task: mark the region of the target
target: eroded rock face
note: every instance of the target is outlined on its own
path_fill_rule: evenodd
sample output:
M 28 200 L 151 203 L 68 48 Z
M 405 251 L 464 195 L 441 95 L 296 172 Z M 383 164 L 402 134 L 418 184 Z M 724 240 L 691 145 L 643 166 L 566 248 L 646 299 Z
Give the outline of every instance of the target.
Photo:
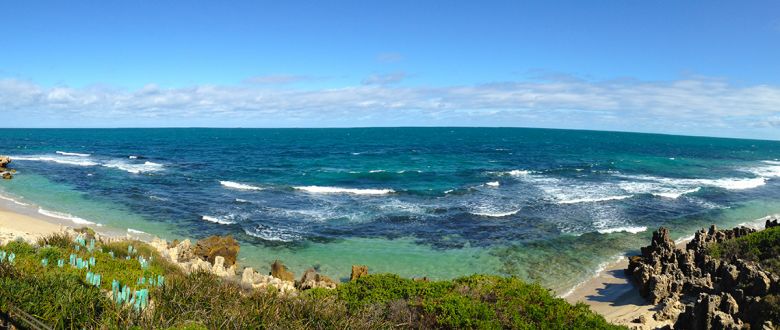
M 350 281 L 353 281 L 363 276 L 369 275 L 368 274 L 368 267 L 364 265 L 353 265 L 352 268 L 350 279 Z
M 0 156 L 0 168 L 5 168 L 11 162 L 11 158 L 6 156 Z
M 231 236 L 227 236 L 212 236 L 197 241 L 196 245 L 193 251 L 194 255 L 213 264 L 217 256 L 222 256 L 225 260 L 225 265 L 230 266 L 234 265 L 240 249 L 238 242 Z
M 324 288 L 333 289 L 337 287 L 337 283 L 328 277 L 324 275 L 319 274 L 315 269 L 311 268 L 306 270 L 298 283 L 299 289 L 305 290 L 315 288 Z
M 654 317 L 657 321 L 676 320 L 674 329 L 725 329 L 760 328 L 766 321 L 766 316 L 755 312 L 762 296 L 780 293 L 780 278 L 764 270 L 758 265 L 741 260 L 717 260 L 708 255 L 707 250 L 710 245 L 750 234 L 756 230 L 745 227 L 739 227 L 728 230 L 720 230 L 713 226 L 706 230 L 700 230 L 684 248 L 676 248 L 669 235 L 669 230 L 663 227 L 653 233 L 651 245 L 641 248 L 641 255 L 629 257 L 629 264 L 626 270 L 627 275 L 637 284 L 641 295 L 651 302 L 660 305 Z M 779 225 L 777 219 L 769 219 L 766 223 L 767 228 Z
M 295 281 L 293 273 L 288 270 L 286 266 L 285 266 L 277 259 L 271 266 L 272 271 L 271 272 L 272 277 L 280 279 L 284 281 L 293 282 Z

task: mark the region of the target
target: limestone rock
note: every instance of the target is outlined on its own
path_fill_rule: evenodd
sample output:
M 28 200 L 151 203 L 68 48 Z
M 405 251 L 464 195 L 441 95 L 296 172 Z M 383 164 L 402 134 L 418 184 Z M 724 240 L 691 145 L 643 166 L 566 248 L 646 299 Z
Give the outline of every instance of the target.
M 197 241 L 194 251 L 194 255 L 204 260 L 214 263 L 216 257 L 220 256 L 224 257 L 226 265 L 231 266 L 236 263 L 236 259 L 240 249 L 238 242 L 231 236 L 213 236 Z
M 361 277 L 368 275 L 368 266 L 362 265 L 353 265 L 352 268 L 350 279 L 350 281 L 353 281 Z
M 0 168 L 5 168 L 11 162 L 11 158 L 7 156 L 0 156 Z
M 283 280 L 283 281 L 294 282 L 294 274 L 288 270 L 286 266 L 285 266 L 277 259 L 271 266 L 272 269 L 271 274 L 272 277 Z
M 299 289 L 304 290 L 315 288 L 320 288 L 335 289 L 338 284 L 328 277 L 320 274 L 314 269 L 310 268 L 305 271 L 299 282 Z
M 2 172 L 0 172 L 3 180 L 4 179 L 9 180 L 13 178 L 13 176 L 10 172 L 6 171 Z

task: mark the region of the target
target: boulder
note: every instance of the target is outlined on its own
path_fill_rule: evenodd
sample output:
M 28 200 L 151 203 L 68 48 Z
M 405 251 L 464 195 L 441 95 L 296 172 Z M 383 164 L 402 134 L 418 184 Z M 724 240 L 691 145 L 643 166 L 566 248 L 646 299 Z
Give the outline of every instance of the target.
M 194 255 L 213 264 L 217 256 L 221 256 L 224 257 L 225 265 L 230 266 L 234 265 L 240 249 L 238 242 L 231 236 L 212 236 L 198 241 L 193 251 Z
M 368 275 L 368 266 L 364 265 L 353 265 L 352 268 L 350 279 L 350 281 L 353 281 L 361 277 Z
M 295 281 L 293 273 L 287 270 L 287 267 L 282 264 L 279 260 L 276 260 L 271 266 L 272 269 L 271 274 L 272 277 L 283 280 L 284 281 L 293 282 Z
M 229 268 L 225 268 L 225 259 L 221 256 L 217 256 L 213 265 L 212 269 L 212 273 L 220 277 L 231 277 L 235 275 L 235 265 L 230 266 Z
M 13 178 L 13 176 L 10 172 L 4 171 L 6 172 L 1 172 L 2 179 L 4 179 L 9 180 Z
M 5 168 L 11 162 L 11 158 L 6 156 L 0 156 L 0 168 Z
M 320 274 L 315 270 L 315 269 L 311 268 L 305 271 L 298 284 L 298 285 L 301 290 L 305 290 L 315 288 L 320 288 L 335 289 L 338 284 L 328 277 Z

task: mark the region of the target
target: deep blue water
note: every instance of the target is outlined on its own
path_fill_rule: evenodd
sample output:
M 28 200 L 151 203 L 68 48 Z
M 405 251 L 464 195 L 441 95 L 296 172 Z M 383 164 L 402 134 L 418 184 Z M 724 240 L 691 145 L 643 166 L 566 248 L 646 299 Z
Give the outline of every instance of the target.
M 321 251 L 340 244 L 357 244 L 365 263 L 380 263 L 384 252 L 370 252 L 373 242 L 393 242 L 382 249 L 427 249 L 409 260 L 409 274 L 452 276 L 473 273 L 473 269 L 450 267 L 438 274 L 429 260 L 452 251 L 467 251 L 475 258 L 491 258 L 485 271 L 516 275 L 544 281 L 546 271 L 577 279 L 615 252 L 625 251 L 661 224 L 676 228 L 681 236 L 711 222 L 728 223 L 780 211 L 775 201 L 780 194 L 780 142 L 588 131 L 506 128 L 361 128 L 349 129 L 0 129 L 0 154 L 12 155 L 18 178 L 0 185 L 0 192 L 54 211 L 106 225 L 148 229 L 159 235 L 203 237 L 212 234 L 232 234 L 247 245 L 257 247 L 258 254 L 284 253 L 302 267 L 325 259 L 340 257 Z M 99 217 L 112 209 L 131 215 L 105 222 Z M 590 260 L 580 267 L 577 257 Z

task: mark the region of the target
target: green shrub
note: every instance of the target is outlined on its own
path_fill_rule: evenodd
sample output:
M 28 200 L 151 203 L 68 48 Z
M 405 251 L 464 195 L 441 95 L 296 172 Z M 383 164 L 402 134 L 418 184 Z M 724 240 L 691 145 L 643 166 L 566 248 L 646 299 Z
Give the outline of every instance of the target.
M 709 252 L 713 257 L 729 260 L 733 258 L 739 258 L 760 263 L 764 268 L 776 274 L 780 274 L 780 227 L 773 227 L 760 231 L 735 239 L 729 240 L 713 245 L 709 248 Z
M 67 233 L 63 232 L 59 232 L 40 237 L 36 242 L 37 245 L 42 247 L 48 245 L 48 246 L 64 248 L 66 249 L 73 245 L 73 237 Z

